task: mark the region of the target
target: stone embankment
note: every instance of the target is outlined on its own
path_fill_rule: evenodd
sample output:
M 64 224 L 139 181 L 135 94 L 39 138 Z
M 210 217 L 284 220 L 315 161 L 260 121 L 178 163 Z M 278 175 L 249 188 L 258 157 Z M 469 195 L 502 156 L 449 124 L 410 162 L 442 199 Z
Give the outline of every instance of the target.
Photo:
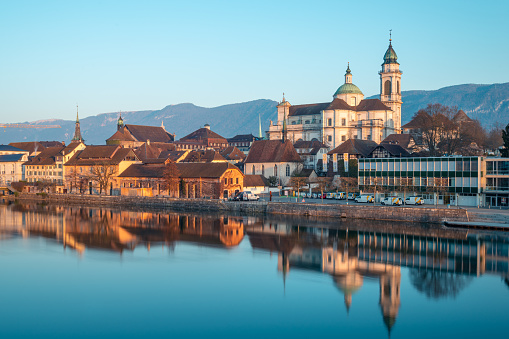
M 23 193 L 16 198 L 25 201 L 34 201 L 83 206 L 132 208 L 133 207 L 180 211 L 200 211 L 238 213 L 256 215 L 272 214 L 306 216 L 322 218 L 342 218 L 430 223 L 441 223 L 445 221 L 468 221 L 466 210 L 460 209 L 398 207 L 355 205 L 294 203 L 286 202 L 282 203 L 276 202 L 237 202 L 203 199 L 179 199 L 155 197 L 102 196 L 90 195 L 58 194 L 40 195 Z

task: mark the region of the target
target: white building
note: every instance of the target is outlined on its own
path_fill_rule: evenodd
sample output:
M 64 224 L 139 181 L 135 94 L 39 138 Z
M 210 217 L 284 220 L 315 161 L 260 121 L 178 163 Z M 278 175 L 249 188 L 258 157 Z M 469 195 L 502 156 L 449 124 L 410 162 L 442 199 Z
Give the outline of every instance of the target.
M 344 84 L 334 93 L 332 102 L 314 104 L 292 105 L 284 99 L 277 105 L 278 117 L 276 122 L 271 122 L 267 135 L 270 140 L 290 140 L 294 143 L 299 140 L 309 141 L 316 140 L 321 141 L 331 148 L 335 148 L 348 139 L 357 139 L 372 140 L 379 143 L 390 134 L 400 133 L 401 125 L 401 73 L 397 60 L 397 56 L 390 41 L 389 46 L 384 56 L 384 60 L 380 73 L 380 99 L 364 99 L 364 95 L 358 87 L 352 83 L 352 75 L 349 65 L 346 71 Z
M 23 163 L 27 161 L 28 159 L 29 152 L 12 146 L 4 145 L 0 145 L 0 186 L 10 185 L 13 182 L 18 182 L 24 180 L 24 172 Z

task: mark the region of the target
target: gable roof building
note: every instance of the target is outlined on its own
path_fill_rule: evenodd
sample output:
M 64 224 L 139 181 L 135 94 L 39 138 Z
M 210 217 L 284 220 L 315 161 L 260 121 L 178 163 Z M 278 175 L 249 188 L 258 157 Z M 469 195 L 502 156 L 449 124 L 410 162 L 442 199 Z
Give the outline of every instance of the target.
M 346 152 L 349 156 L 349 159 L 353 159 L 364 158 L 368 157 L 374 148 L 378 145 L 376 142 L 369 140 L 349 139 L 343 143 L 339 146 L 332 150 L 327 153 L 329 155 L 338 154 L 338 157 L 342 157 Z
M 284 97 L 277 107 L 278 120 L 271 123 L 267 135 L 270 140 L 291 140 L 295 142 L 300 139 L 307 141 L 315 139 L 322 142 L 331 148 L 335 148 L 348 139 L 354 138 L 379 142 L 389 135 L 395 133 L 400 133 L 401 123 L 401 89 L 400 82 L 402 73 L 399 69 L 399 64 L 391 40 L 380 72 L 380 97 L 376 99 L 365 99 L 363 93 L 352 81 L 352 74 L 348 64 L 345 76 L 345 83 L 339 87 L 333 95 L 332 101 L 322 103 L 298 105 L 291 105 Z
M 167 132 L 163 126 L 159 127 L 152 126 L 134 125 L 127 124 L 119 126 L 118 129 L 111 137 L 106 140 L 106 145 L 121 145 L 125 147 L 136 148 L 147 142 L 160 143 L 170 143 L 174 141 L 174 135 Z
M 228 142 L 225 138 L 214 132 L 210 129 L 210 125 L 206 124 L 204 127 L 197 130 L 180 139 L 179 141 L 175 142 L 178 148 L 182 150 L 189 149 L 203 149 L 212 148 L 217 150 L 221 150 L 228 147 Z
M 266 177 L 275 176 L 280 185 L 285 185 L 288 181 L 294 171 L 302 169 L 302 160 L 289 140 L 283 142 L 279 140 L 258 140 L 253 143 L 247 157 L 244 162 L 244 173 L 254 175 L 262 175 Z

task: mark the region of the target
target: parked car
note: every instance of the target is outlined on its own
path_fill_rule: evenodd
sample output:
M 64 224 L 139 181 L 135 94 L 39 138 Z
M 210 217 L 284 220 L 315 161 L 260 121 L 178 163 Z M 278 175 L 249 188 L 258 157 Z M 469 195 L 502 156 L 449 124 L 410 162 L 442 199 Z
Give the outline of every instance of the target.
M 317 199 L 318 198 L 318 194 L 316 193 L 312 193 L 312 197 L 313 199 Z
M 424 201 L 421 197 L 417 196 L 411 196 L 406 198 L 404 203 L 407 205 L 421 205 L 425 202 Z
M 306 194 L 306 198 L 312 198 L 312 193 L 308 192 Z
M 360 195 L 357 193 L 348 193 L 348 200 L 355 200 L 355 198 L 356 198 Z
M 241 195 L 239 200 L 244 201 L 257 201 L 259 200 L 259 196 L 254 193 L 253 193 L 250 191 L 244 191 L 240 193 L 242 194 Z
M 339 192 L 337 193 L 336 194 L 336 199 L 338 200 L 342 200 L 346 199 L 346 192 Z
M 355 198 L 355 202 L 360 203 L 374 203 L 374 196 L 369 194 L 363 194 Z
M 387 197 L 382 200 L 381 203 L 381 204 L 386 205 L 402 205 L 403 203 L 402 199 L 398 197 L 390 196 L 392 197 Z

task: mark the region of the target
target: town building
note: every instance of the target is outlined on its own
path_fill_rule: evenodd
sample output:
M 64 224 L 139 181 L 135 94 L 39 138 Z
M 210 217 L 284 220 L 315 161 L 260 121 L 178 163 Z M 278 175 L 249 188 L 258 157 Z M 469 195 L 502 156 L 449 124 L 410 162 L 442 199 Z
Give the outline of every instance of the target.
M 282 186 L 287 185 L 291 176 L 294 171 L 303 169 L 302 160 L 290 140 L 283 141 L 277 140 L 260 140 L 254 142 L 244 163 L 244 173 L 254 175 L 262 175 L 267 178 L 274 176 L 278 186 Z
M 179 175 L 178 179 L 179 183 L 178 196 L 185 198 L 199 198 L 226 199 L 239 192 L 242 191 L 244 176 L 242 172 L 236 167 L 226 162 L 221 162 L 217 163 L 176 163 L 175 165 Z M 135 196 L 145 196 L 168 195 L 169 192 L 164 177 L 166 165 L 156 164 L 133 164 L 119 175 L 117 179 L 122 195 Z
M 245 175 L 244 178 L 243 187 L 244 185 L 244 191 L 250 191 L 253 193 L 258 194 L 265 193 L 269 193 L 269 183 L 267 179 L 262 175 Z
M 42 143 L 33 141 L 35 142 L 15 142 L 9 143 L 9 147 L 10 146 L 26 151 L 28 151 L 30 157 L 35 156 L 45 149 L 46 147 L 42 145 Z
M 484 192 L 484 207 L 509 207 L 509 158 L 486 158 L 486 186 Z
M 246 154 L 245 154 L 239 149 L 235 146 L 230 146 L 220 152 L 221 155 L 229 162 L 235 165 L 236 165 L 243 162 L 246 158 Z
M 199 129 L 195 131 L 175 142 L 174 142 L 179 150 L 206 149 L 211 148 L 219 151 L 229 146 L 227 139 L 214 132 L 210 129 L 210 125 L 206 124 L 204 127 Z
M 65 188 L 66 192 L 78 192 L 82 193 L 86 192 L 90 194 L 96 193 L 104 193 L 112 195 L 120 194 L 120 188 L 116 183 L 115 178 L 132 164 L 141 162 L 132 149 L 123 147 L 119 145 L 104 145 L 100 146 L 89 146 L 73 155 L 64 165 Z
M 483 196 L 486 192 L 486 159 L 482 157 L 410 157 L 408 158 L 363 158 L 358 160 L 358 177 L 360 190 L 373 193 L 375 191 L 382 194 L 421 195 L 427 204 L 446 204 L 466 206 L 473 206 L 484 205 Z M 381 196 L 377 194 L 377 202 Z
M 167 132 L 163 124 L 159 127 L 138 125 L 124 124 L 121 116 L 120 116 L 117 123 L 117 130 L 111 137 L 106 140 L 106 145 L 120 145 L 127 148 L 136 148 L 147 142 L 158 143 L 170 143 L 174 141 L 175 135 Z
M 401 125 L 401 77 L 402 73 L 399 69 L 399 64 L 391 42 L 385 54 L 380 74 L 380 99 L 365 99 L 363 93 L 352 81 L 352 73 L 348 64 L 345 76 L 345 83 L 339 87 L 333 96 L 333 101 L 315 104 L 291 105 L 284 97 L 277 107 L 277 121 L 271 122 L 267 135 L 270 140 L 290 140 L 294 143 L 300 140 L 308 141 L 317 140 L 322 142 L 331 148 L 335 148 L 348 139 L 356 139 L 371 140 L 378 143 L 391 134 L 400 133 Z
M 24 180 L 24 170 L 23 163 L 27 161 L 28 159 L 29 152 L 12 146 L 6 145 L 0 145 L 0 187 L 7 186 L 14 182 L 18 182 Z
M 303 165 L 304 169 L 312 169 L 316 171 L 318 170 L 318 163 L 323 161 L 323 155 L 327 153 L 330 149 L 328 146 L 317 140 L 309 141 L 300 140 L 295 142 L 293 146 L 303 161 Z
M 262 138 L 260 137 L 255 137 L 254 135 L 250 134 L 244 134 L 242 135 L 237 135 L 231 138 L 227 139 L 229 146 L 233 146 L 237 148 L 241 151 L 246 155 L 247 155 L 251 146 L 253 142 L 258 140 L 262 140 Z

